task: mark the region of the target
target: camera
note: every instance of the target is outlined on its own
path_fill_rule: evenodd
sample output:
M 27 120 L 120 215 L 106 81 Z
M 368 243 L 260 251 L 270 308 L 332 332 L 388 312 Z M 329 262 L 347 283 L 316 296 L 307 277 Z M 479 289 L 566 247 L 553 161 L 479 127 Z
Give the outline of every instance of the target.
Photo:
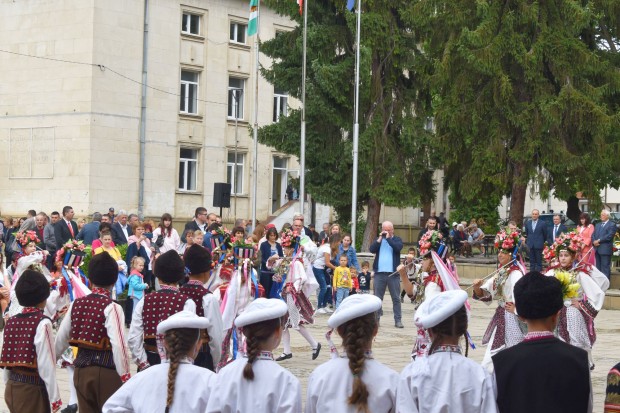
M 145 232 L 143 235 L 148 239 L 152 239 L 153 238 L 153 234 L 149 232 Z
M 387 237 L 387 232 L 382 232 L 381 235 L 384 239 L 385 238 Z

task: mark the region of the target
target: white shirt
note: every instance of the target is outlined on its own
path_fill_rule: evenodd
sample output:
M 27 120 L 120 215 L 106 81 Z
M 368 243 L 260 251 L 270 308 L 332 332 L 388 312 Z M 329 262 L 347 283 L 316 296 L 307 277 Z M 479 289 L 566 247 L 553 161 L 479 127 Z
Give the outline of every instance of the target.
M 221 349 L 224 333 L 222 318 L 219 307 L 219 299 L 212 294 L 206 294 L 203 298 L 202 304 L 205 317 L 209 320 L 210 324 L 207 328 L 210 340 L 209 346 L 214 365 L 216 365 L 220 362 L 221 356 Z
M 178 250 L 181 244 L 181 241 L 177 231 L 173 228 L 170 236 L 167 236 L 167 231 L 164 232 L 164 243 L 159 249 L 162 254 L 170 250 Z M 157 238 L 162 235 L 162 232 L 160 226 L 153 231 L 153 238 L 152 243 L 154 243 Z
M 316 368 L 309 377 L 305 413 L 357 413 L 357 409 L 348 404 L 347 398 L 351 395 L 354 378 L 348 365 L 349 359 L 340 357 L 332 359 Z M 369 392 L 368 403 L 368 411 L 373 413 L 394 412 L 396 403 L 396 390 L 398 383 L 398 373 L 373 359 L 366 359 L 364 365 L 364 369 L 361 378 L 366 385 Z
M 118 304 L 112 301 L 104 310 L 105 321 L 104 325 L 108 335 L 112 349 L 114 363 L 117 372 L 122 379 L 130 377 L 130 364 L 129 351 L 125 335 L 124 328 L 125 317 L 122 307 Z M 71 319 L 71 314 L 74 303 L 71 303 L 67 312 L 57 332 L 55 343 L 55 352 L 58 359 L 69 346 L 69 340 L 72 326 Z
M 56 379 L 56 353 L 52 344 L 53 340 L 52 324 L 49 319 L 44 318 L 40 322 L 37 327 L 34 339 L 34 343 L 37 357 L 37 370 L 39 375 L 45 383 L 50 403 L 56 403 L 61 400 L 59 389 Z M 10 369 L 4 369 L 3 376 L 5 385 L 9 379 Z
M 396 409 L 397 413 L 445 413 L 449 412 L 470 413 L 492 413 L 497 412 L 496 397 L 492 378 L 479 364 L 457 353 L 449 352 L 434 353 L 427 357 L 419 357 L 402 370 L 398 384 Z
M 166 407 L 169 363 L 165 362 L 159 365 L 153 366 L 133 377 L 121 387 L 108 399 L 103 407 L 103 413 L 120 413 L 124 412 L 147 413 L 164 413 Z M 170 413 L 204 412 L 209 398 L 210 390 L 209 384 L 214 380 L 215 374 L 208 370 L 185 362 L 180 364 L 177 373 L 173 400 Z
M 294 375 L 271 359 L 257 359 L 253 364 L 254 380 L 250 381 L 243 377 L 243 370 L 247 362 L 247 358 L 243 357 L 229 364 L 219 371 L 211 383 L 211 392 L 205 413 L 300 413 L 302 409 L 300 382 Z
M 326 265 L 325 257 L 325 253 L 331 256 L 331 246 L 329 243 L 325 243 L 319 247 L 317 253 L 316 258 L 313 263 L 313 267 L 319 269 L 324 269 Z
M 129 238 L 128 232 L 127 227 L 128 229 L 127 225 L 124 225 L 124 227 L 121 223 L 120 226 L 124 234 L 126 239 L 128 240 Z

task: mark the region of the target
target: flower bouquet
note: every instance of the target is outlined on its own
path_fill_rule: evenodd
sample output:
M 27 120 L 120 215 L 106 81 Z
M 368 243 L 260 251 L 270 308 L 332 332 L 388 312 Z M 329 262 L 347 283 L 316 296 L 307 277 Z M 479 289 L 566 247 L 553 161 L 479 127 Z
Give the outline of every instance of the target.
M 433 230 L 431 231 L 427 231 L 422 237 L 419 242 L 420 252 L 420 256 L 426 254 L 429 250 L 437 248 L 439 244 L 443 244 L 443 236 L 440 231 Z
M 231 234 L 224 226 L 219 228 L 211 231 L 211 243 L 212 251 L 214 252 L 218 250 L 225 250 L 231 246 Z
M 64 244 L 56 253 L 56 261 L 60 261 L 63 262 L 63 265 L 69 267 L 79 267 L 81 264 L 86 253 L 85 254 L 86 245 L 81 241 L 71 239 Z
M 572 298 L 578 298 L 579 294 L 580 284 L 576 282 L 574 275 L 569 272 L 565 271 L 556 271 L 554 275 L 556 279 L 560 281 L 562 288 L 563 297 L 565 304 L 570 305 Z
M 243 237 L 235 238 L 237 237 L 231 237 L 230 241 L 231 241 L 234 254 L 237 259 L 252 259 L 257 249 L 257 245 L 250 241 L 243 239 Z

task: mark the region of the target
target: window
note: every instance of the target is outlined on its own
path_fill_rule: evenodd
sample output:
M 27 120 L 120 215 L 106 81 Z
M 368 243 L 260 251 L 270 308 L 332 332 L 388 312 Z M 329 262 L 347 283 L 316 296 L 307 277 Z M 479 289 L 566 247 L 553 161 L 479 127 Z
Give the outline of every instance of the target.
M 181 82 L 180 105 L 180 113 L 197 114 L 198 85 L 198 81 L 199 73 L 187 71 L 181 71 Z
M 287 116 L 287 102 L 288 96 L 287 92 L 274 88 L 274 95 L 273 118 L 273 122 L 278 122 L 281 116 Z
M 244 107 L 243 105 L 244 97 L 245 79 L 231 77 L 229 78 L 228 95 L 228 118 L 235 119 L 243 119 L 244 115 L 243 111 Z
M 179 180 L 178 189 L 182 191 L 196 191 L 197 173 L 198 149 L 180 148 L 179 171 Z
M 231 42 L 243 44 L 246 44 L 246 40 L 247 24 L 240 23 L 236 22 L 230 22 L 230 34 L 229 38 Z
M 242 194 L 243 190 L 244 162 L 245 154 L 232 152 L 228 152 L 227 171 L 227 183 L 231 184 L 231 194 Z
M 192 14 L 184 11 L 182 18 L 182 33 L 194 35 L 200 35 L 200 23 L 201 15 Z

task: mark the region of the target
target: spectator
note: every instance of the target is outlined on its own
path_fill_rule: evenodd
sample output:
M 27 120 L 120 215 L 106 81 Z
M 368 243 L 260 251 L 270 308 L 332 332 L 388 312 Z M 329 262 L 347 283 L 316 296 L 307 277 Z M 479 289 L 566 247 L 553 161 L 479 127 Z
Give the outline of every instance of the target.
M 111 233 L 112 233 L 112 226 L 110 223 L 106 223 L 102 222 L 99 227 L 99 236 L 98 238 L 93 240 L 92 247 L 93 252 L 96 248 L 102 246 L 101 237 L 101 232 L 107 231 Z M 112 247 L 116 247 L 113 241 L 112 240 L 111 244 Z
M 552 245 L 555 241 L 557 237 L 558 237 L 562 234 L 567 232 L 567 228 L 561 221 L 561 217 L 558 213 L 553 216 L 553 226 L 549 232 L 548 245 Z
M 336 256 L 341 239 L 339 234 L 334 234 L 329 237 L 327 242 L 320 246 L 317 252 L 317 256 L 312 265 L 312 269 L 316 279 L 319 284 L 318 302 L 315 314 L 320 314 L 331 313 L 332 311 L 327 308 L 327 303 L 332 299 L 331 294 L 328 293 L 328 284 L 331 284 L 331 280 L 327 270 L 328 268 L 332 270 L 336 268 L 331 258 Z
M 340 257 L 343 255 L 347 256 L 349 266 L 354 266 L 359 273 L 361 270 L 359 264 L 355 247 L 351 245 L 352 239 L 350 234 L 344 234 L 341 244 L 339 246 L 339 250 L 336 257 L 336 262 L 340 262 Z
M 525 241 L 528 248 L 529 248 L 530 264 L 530 271 L 542 271 L 542 252 L 545 242 L 548 238 L 548 231 L 545 223 L 539 220 L 540 213 L 537 209 L 533 209 L 531 214 L 532 218 L 525 224 L 523 241 Z
M 305 219 L 304 215 L 298 212 L 296 212 L 293 217 L 293 221 L 298 220 L 300 220 L 302 225 L 301 231 L 300 231 L 299 235 L 302 236 L 304 235 L 312 239 L 313 235 L 313 234 L 309 227 L 303 226 L 305 221 Z
M 592 235 L 592 244 L 595 249 L 596 267 L 610 280 L 610 271 L 612 250 L 613 240 L 617 230 L 615 223 L 610 221 L 610 212 L 607 210 L 602 210 L 600 216 L 601 222 L 597 224 Z
M 128 216 L 126 210 L 120 210 L 115 223 L 112 224 L 112 230 L 113 240 L 116 245 L 120 245 L 127 244 L 129 238 L 132 234 L 131 228 L 128 224 Z
M 266 236 L 266 241 L 260 245 L 261 265 L 261 269 L 260 282 L 265 290 L 266 294 L 271 294 L 271 289 L 273 281 L 272 278 L 274 273 L 270 268 L 277 259 L 284 257 L 281 245 L 277 242 L 278 234 L 275 226 L 274 226 L 267 229 Z M 269 260 L 273 261 L 268 265 Z
M 107 215 L 110 223 L 114 223 L 115 221 L 115 211 L 114 207 L 110 207 Z
M 479 249 L 482 253 L 482 242 L 483 244 L 485 233 L 478 227 L 479 226 L 475 223 L 470 226 L 469 231 L 468 243 L 470 244 L 472 248 L 475 247 Z
M 99 237 L 99 229 L 101 222 L 102 216 L 100 212 L 95 212 L 92 218 L 92 222 L 85 225 L 79 232 L 77 236 L 77 240 L 81 240 L 87 245 L 92 245 L 93 241 Z
M 101 223 L 105 223 L 112 224 L 113 222 L 113 218 L 112 220 L 108 214 L 104 214 L 101 219 Z
M 584 243 L 584 246 L 577 258 L 579 262 L 583 262 L 590 265 L 595 266 L 596 263 L 594 247 L 592 245 L 592 235 L 594 231 L 594 225 L 591 224 L 591 220 L 589 214 L 584 212 L 580 214 L 580 224 L 577 228 L 577 231 L 581 236 Z
M 111 232 L 106 229 L 104 230 L 100 230 L 100 238 L 101 246 L 100 246 L 93 250 L 93 255 L 96 255 L 102 252 L 107 252 L 111 257 L 117 261 L 123 259 L 118 249 L 113 245 Z
M 265 225 L 260 223 L 255 227 L 255 228 L 251 236 L 252 242 L 256 244 L 258 244 L 260 241 L 264 236 L 266 231 L 265 229 Z
M 55 239 L 57 247 L 59 248 L 67 242 L 68 240 L 73 239 L 77 236 L 78 232 L 78 228 L 76 223 L 73 219 L 74 215 L 74 209 L 70 206 L 64 206 L 62 212 L 63 218 L 55 224 Z
M 159 225 L 153 232 L 153 241 L 159 250 L 159 255 L 170 250 L 178 250 L 181 244 L 180 236 L 177 231 L 173 228 L 172 217 L 169 213 L 164 213 L 161 218 Z
M 128 247 L 125 259 L 128 268 L 131 268 L 132 259 L 136 256 L 142 257 L 145 261 L 145 264 L 143 272 L 144 276 L 144 281 L 150 285 L 151 283 L 152 265 L 154 248 L 151 246 L 150 241 L 145 235 L 144 225 L 139 222 L 133 225 L 132 229 L 133 235 L 130 236 L 128 240 Z
M 44 239 L 45 233 L 44 229 L 47 222 L 47 215 L 43 212 L 39 212 L 35 217 L 35 228 L 33 229 L 36 233 L 37 236 L 41 242 L 38 246 L 42 249 L 45 249 L 45 237 Z
M 335 234 L 341 235 L 341 228 L 339 224 L 336 223 L 332 224 L 329 230 L 330 237 L 332 235 L 337 235 Z
M 374 287 L 376 296 L 383 300 L 386 288 L 386 286 L 389 290 L 393 305 L 395 328 L 404 328 L 402 323 L 401 304 L 399 297 L 400 293 L 400 276 L 396 270 L 400 261 L 400 253 L 403 247 L 403 242 L 399 237 L 394 235 L 394 229 L 393 225 L 389 220 L 382 223 L 382 230 L 380 235 L 371 245 L 369 249 L 371 253 L 375 254 L 375 259 L 373 264 L 374 276 Z M 378 319 L 383 314 L 383 310 L 379 310 Z
M 330 227 L 329 223 L 324 223 L 322 227 L 322 231 L 319 234 L 319 238 L 318 242 L 321 244 L 325 242 L 325 240 L 329 237 L 330 233 Z
M 468 242 L 468 234 L 466 233 L 462 224 L 458 224 L 457 229 L 454 234 L 454 250 L 459 254 L 464 257 L 471 255 L 471 247 Z
M 312 234 L 311 237 L 312 240 L 315 244 L 319 242 L 319 235 L 315 228 L 315 225 L 313 224 L 309 224 L 308 227 L 310 230 Z
M 193 233 L 197 230 L 201 230 L 204 234 L 208 226 L 207 223 L 207 215 L 208 217 L 207 209 L 203 207 L 198 207 L 195 211 L 194 219 L 186 223 L 181 238 L 181 243 L 187 243 L 186 235 L 189 229 Z
M 36 215 L 37 215 L 35 210 L 29 210 L 26 217 L 20 219 L 19 231 L 22 232 L 32 230 L 34 230 L 36 226 L 35 219 Z
M 432 216 L 428 218 L 425 228 L 419 232 L 417 241 L 419 242 L 424 234 L 428 231 L 436 230 L 437 228 L 437 221 L 435 217 Z

